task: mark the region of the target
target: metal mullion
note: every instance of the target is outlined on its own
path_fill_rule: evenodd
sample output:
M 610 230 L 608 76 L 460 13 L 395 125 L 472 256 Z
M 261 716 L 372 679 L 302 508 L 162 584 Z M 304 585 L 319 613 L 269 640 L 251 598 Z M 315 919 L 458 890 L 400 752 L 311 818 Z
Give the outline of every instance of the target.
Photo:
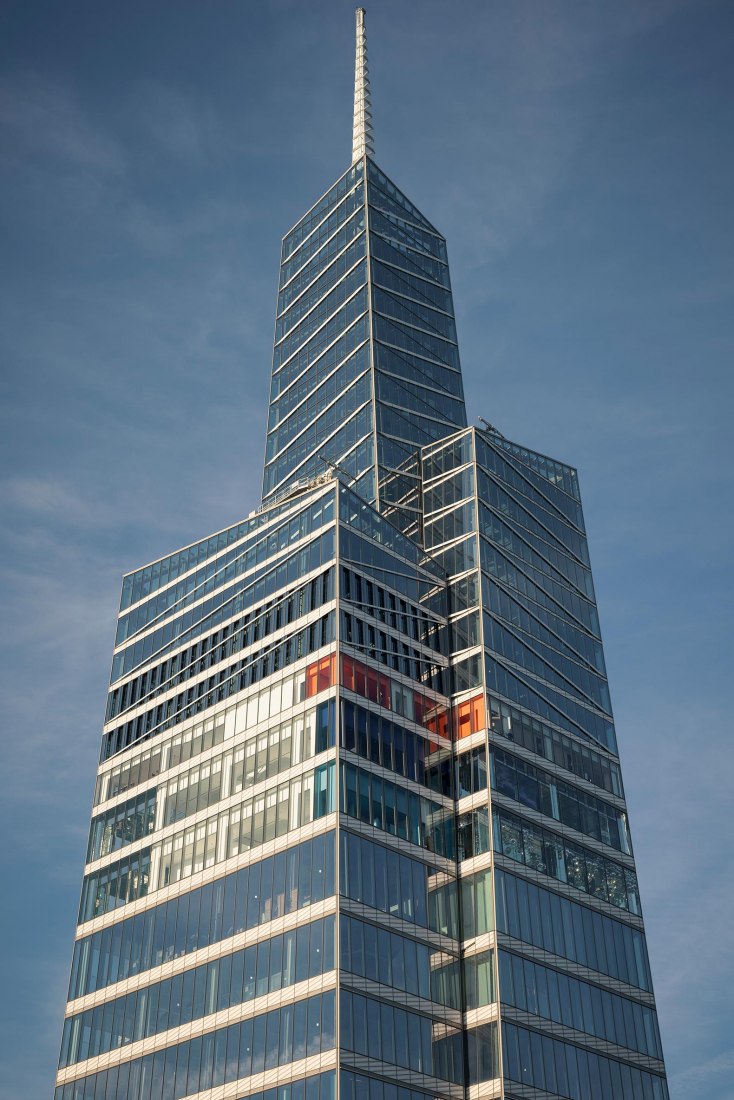
M 558 640 L 559 644 L 568 648 L 575 654 L 580 664 L 585 666 L 596 675 L 605 680 L 608 679 L 601 672 L 570 643 L 564 639 L 553 629 L 543 622 L 533 611 L 521 604 L 519 606 L 543 629 L 545 630 Z M 501 589 L 515 602 L 519 602 L 513 592 L 495 578 L 493 578 Z M 593 639 L 593 635 L 586 636 Z M 507 620 L 501 619 L 503 623 Z M 546 642 L 541 644 L 550 644 Z M 571 661 L 575 658 L 569 658 Z
M 281 312 L 276 315 L 276 322 L 285 316 L 290 309 L 299 302 L 304 295 L 309 291 L 311 287 L 331 269 L 346 252 L 351 247 L 358 241 L 364 232 L 363 229 L 358 235 L 347 242 L 341 250 L 335 255 L 330 263 L 322 270 L 313 276 L 314 277 L 289 303 Z M 341 277 L 343 278 L 356 267 L 361 260 L 357 260 L 353 266 Z
M 597 709 L 596 704 L 586 706 L 583 701 L 527 669 L 523 666 L 517 664 L 503 655 L 492 651 L 486 651 L 491 653 L 494 660 L 512 673 L 516 678 L 521 679 L 530 690 L 537 692 L 539 687 L 525 681 L 523 677 L 532 679 L 535 683 L 543 686 L 578 706 L 587 709 L 591 714 L 612 722 L 611 716 Z M 593 733 L 585 730 L 581 731 L 578 736 L 586 736 L 592 739 L 595 745 L 605 748 L 602 742 L 598 741 Z M 569 721 L 578 727 L 578 722 L 569 715 L 561 711 Z M 556 709 L 560 710 L 560 706 L 554 703 L 548 703 Z M 505 700 L 511 706 L 516 705 L 510 700 Z M 547 721 L 542 716 L 542 721 Z
M 137 701 L 131 706 L 119 711 L 115 718 L 109 721 L 117 724 L 117 719 L 124 715 L 140 709 L 179 685 L 170 683 L 175 678 L 171 676 L 165 685 L 160 685 L 152 692 Z M 296 587 L 286 589 L 282 596 L 270 606 L 254 615 L 248 622 L 248 628 L 263 619 L 278 606 L 282 606 L 291 595 L 296 592 L 303 582 L 299 581 Z M 207 649 L 194 660 L 174 674 L 177 676 L 198 664 L 202 659 L 220 647 L 223 643 L 219 641 Z M 277 631 L 273 631 L 270 637 L 277 639 L 286 628 L 282 627 Z M 226 662 L 229 658 L 223 658 L 212 666 L 212 670 L 216 669 L 221 664 Z M 262 639 L 245 648 L 248 650 L 259 644 Z M 323 604 L 319 606 L 324 608 L 328 604 Z M 203 672 L 210 671 L 206 668 Z M 190 678 L 195 681 L 195 676 Z M 301 616 L 306 619 L 309 616 Z M 239 651 L 244 654 L 245 650 Z
M 186 610 L 193 610 L 202 606 L 204 600 L 215 593 L 207 592 L 197 596 L 191 603 L 181 605 L 180 600 L 163 611 L 153 619 L 127 638 L 123 644 L 116 648 L 115 653 L 123 652 L 130 648 L 129 643 L 142 640 L 152 627 L 159 626 L 168 618 L 175 619 Z M 305 533 L 301 538 L 288 544 L 260 564 L 261 569 L 266 569 L 269 561 L 274 566 L 282 555 L 300 546 L 303 541 L 312 537 L 316 531 L 321 531 L 324 527 L 319 527 L 309 533 Z M 231 583 L 235 584 L 241 580 L 245 580 L 248 572 L 244 572 L 240 576 L 231 578 Z M 183 600 L 198 591 L 195 589 L 180 598 Z M 144 664 L 149 662 L 155 654 L 148 658 L 135 668 L 140 668 Z M 224 608 L 232 597 L 220 605 Z M 221 592 L 224 586 L 220 586 L 219 591 Z M 243 557 L 242 553 L 238 557 Z
M 547 608 L 527 594 L 519 593 L 508 585 L 502 580 L 496 577 L 491 577 L 486 573 L 487 578 L 494 583 L 514 601 L 518 603 L 518 596 L 532 604 L 534 608 L 538 608 L 552 614 L 557 618 L 561 618 L 560 609 L 558 614 Z M 565 612 L 570 620 L 570 627 L 596 643 L 601 644 L 600 639 L 590 632 L 589 628 L 580 623 L 571 612 Z M 524 605 L 521 604 L 527 612 L 555 635 L 557 633 L 541 621 L 537 613 Z M 568 645 L 571 643 L 565 642 L 564 644 Z
M 172 640 L 179 644 L 174 645 L 172 649 L 166 647 L 170 647 L 170 643 L 168 643 L 160 649 L 143 660 L 140 664 L 136 666 L 124 675 L 129 676 L 133 673 L 151 664 L 156 659 L 164 653 L 176 651 L 189 645 L 189 641 L 179 637 L 179 638 Z M 323 527 L 318 529 L 322 533 L 330 528 L 333 522 L 333 520 Z M 295 548 L 301 545 L 302 541 L 300 539 L 298 543 L 294 543 L 288 550 Z M 272 566 L 276 566 L 279 562 L 279 558 L 276 556 L 272 561 Z M 229 602 L 242 593 L 238 592 L 233 595 L 227 602 Z M 191 627 L 187 633 L 196 627 Z M 222 607 L 226 607 L 226 603 L 221 605 Z M 247 587 L 252 587 L 253 582 Z M 308 536 L 304 536 L 306 539 Z
M 435 478 L 425 481 L 426 491 L 430 491 L 442 484 L 458 473 L 463 473 L 469 468 L 473 468 L 475 464 L 473 459 L 471 459 L 461 465 L 453 468 L 449 471 L 438 475 Z M 438 513 L 429 513 L 433 515 Z
M 446 294 L 452 295 L 452 290 L 436 280 L 426 273 L 420 274 L 416 271 L 403 267 L 398 264 L 380 257 L 375 257 L 376 261 L 386 267 L 394 271 L 411 278 L 428 283 L 429 285 L 441 290 Z M 375 231 L 375 235 L 386 243 L 390 243 L 382 235 Z M 439 264 L 443 261 L 437 261 Z
M 363 179 L 357 179 L 354 184 L 335 204 L 324 211 L 323 216 L 316 222 L 312 226 L 298 244 L 284 258 L 284 262 L 289 262 L 313 236 L 329 217 L 336 213 L 356 191 L 363 182 Z M 340 177 L 321 197 L 301 219 L 286 233 L 282 239 L 283 244 L 291 234 L 308 218 L 310 214 L 329 193 L 333 191 L 339 184 L 344 177 Z
M 319 408 L 318 414 L 315 418 L 305 425 L 279 450 L 275 452 L 270 462 L 274 461 L 316 424 L 321 417 L 338 401 L 346 395 L 369 371 L 369 367 L 365 367 L 363 371 L 350 382 L 348 386 L 335 396 L 330 403 Z M 333 372 L 322 381 L 317 388 L 318 389 L 336 372 Z M 309 393 L 304 400 L 310 399 L 314 395 Z M 277 431 L 282 425 L 278 425 L 278 429 L 271 429 Z M 345 360 L 341 363 L 340 367 L 344 365 Z
M 458 348 L 458 344 L 456 340 L 452 340 L 436 330 L 424 328 L 417 324 L 393 316 L 376 309 L 375 312 L 380 316 L 392 322 L 424 333 L 428 335 L 442 340 Z M 390 296 L 394 293 L 376 283 L 377 289 Z M 447 314 L 445 315 L 454 321 L 456 319 Z
M 273 488 L 272 492 L 276 492 L 279 486 L 287 482 L 296 472 L 300 468 L 313 457 L 316 451 L 312 451 L 288 474 L 284 476 L 278 484 Z M 325 439 L 318 445 L 322 447 L 345 425 L 341 424 Z M 359 406 L 350 417 L 355 416 L 365 408 L 369 403 L 369 399 Z M 349 454 L 362 442 L 369 436 L 365 435 L 358 440 L 346 453 Z
M 330 288 L 325 291 L 318 300 L 314 302 L 311 306 L 279 339 L 274 346 L 274 348 L 279 346 L 286 339 L 295 332 L 299 325 L 303 323 L 328 297 L 331 294 L 339 287 L 341 283 L 351 275 L 365 259 L 365 256 L 356 261 L 348 270 L 344 272 Z M 316 282 L 327 271 L 323 271 L 314 282 Z M 303 293 L 307 293 L 308 287 Z M 300 300 L 301 295 L 296 301 Z M 289 305 L 288 309 L 292 308 Z M 351 298 L 346 300 L 351 300 Z
M 350 323 L 348 327 L 330 342 L 313 362 L 309 363 L 297 376 L 295 376 L 281 392 L 285 394 L 311 370 L 316 366 L 319 362 L 334 346 L 337 342 L 341 339 L 369 312 L 366 310 Z M 350 356 L 365 344 L 366 338 L 358 344 L 353 351 L 348 353 L 338 364 L 334 369 L 335 370 L 342 366 Z
M 421 405 L 426 405 L 432 412 L 426 412 L 423 408 L 417 409 L 412 409 L 403 405 L 398 405 L 384 397 L 380 398 L 381 404 L 428 419 L 438 419 L 442 424 L 446 422 L 444 417 L 448 418 L 449 414 L 439 415 L 440 411 L 429 405 L 427 401 L 411 390 L 412 385 L 428 391 L 428 388 L 419 382 L 414 383 L 401 376 L 393 374 L 380 368 L 379 373 L 393 380 L 398 389 L 402 390 L 410 397 L 420 400 Z M 435 390 L 431 389 L 430 392 L 439 395 L 443 394 L 447 397 L 457 401 L 461 400 L 445 390 Z
M 311 213 L 327 195 L 334 190 L 345 177 L 351 169 L 350 168 L 333 184 L 325 190 L 306 212 L 306 213 L 293 224 L 282 237 L 282 243 L 308 218 Z M 326 217 L 333 213 L 344 200 L 356 190 L 359 185 L 364 182 L 364 177 L 359 177 L 355 182 L 351 189 L 336 203 L 318 223 L 318 226 L 322 224 Z M 295 254 L 296 248 L 286 259 Z M 304 238 L 304 242 L 311 234 L 311 230 L 308 235 Z M 297 248 L 301 248 L 302 241 Z
M 461 377 L 461 369 L 453 366 L 441 360 L 431 358 L 426 352 L 426 348 L 421 352 L 406 349 L 393 344 L 388 340 L 380 337 L 379 344 L 400 355 L 406 354 L 449 371 Z M 401 324 L 393 319 L 379 313 L 380 317 L 394 324 Z M 439 441 L 434 441 L 438 444 L 445 445 L 447 437 Z M 456 431 L 462 431 L 467 429 L 457 428 Z M 432 446 L 433 444 L 425 444 L 425 446 Z
M 508 517 L 501 515 L 483 501 L 480 501 L 481 505 L 502 522 L 516 535 L 518 539 L 540 558 L 561 580 L 555 580 L 555 576 L 551 577 L 530 562 L 523 562 L 523 564 L 541 573 L 571 593 L 583 599 L 591 607 L 596 608 L 595 601 L 579 588 L 559 570 L 541 553 L 528 541 L 529 535 L 523 534 L 523 528 L 519 530 L 507 521 Z M 498 547 L 504 556 L 517 557 L 506 548 Z M 486 540 L 494 546 L 498 545 L 485 535 Z
M 270 429 L 267 434 L 269 435 L 280 428 L 296 411 L 302 407 L 304 403 L 313 398 L 314 394 L 342 368 L 350 358 L 358 352 L 367 343 L 367 337 L 333 367 L 332 370 L 319 381 L 312 391 L 306 394 L 295 404 L 275 427 Z M 283 391 L 284 395 L 291 387 L 304 376 L 302 374 Z
M 401 246 L 408 250 L 416 253 L 416 255 L 423 256 L 440 265 L 448 270 L 448 265 L 445 261 L 434 255 L 418 247 L 403 241 L 396 242 L 395 240 L 379 230 L 376 229 L 374 234 L 399 251 Z M 378 208 L 377 213 L 383 214 Z M 445 287 L 443 289 L 450 289 Z
M 518 533 L 523 532 L 542 546 L 568 557 L 574 563 L 587 572 L 591 573 L 590 567 L 584 562 L 564 543 L 526 508 L 510 492 L 506 494 L 517 504 L 519 508 L 535 522 L 548 537 L 533 531 L 519 520 L 504 513 L 500 513 L 495 505 L 490 504 L 484 500 L 480 501 L 489 511 L 501 518 Z M 539 556 L 547 560 L 544 554 L 539 552 Z M 555 544 L 549 540 L 555 540 Z
M 499 457 L 506 461 L 515 472 L 532 490 L 540 495 L 548 504 L 550 508 L 561 516 L 564 522 L 566 522 L 585 538 L 586 534 L 585 530 L 578 527 L 575 522 L 565 515 L 540 488 L 534 485 L 523 471 L 518 469 L 514 462 L 506 457 L 506 453 L 498 449 L 494 443 L 483 433 L 482 438 Z M 577 505 L 580 512 L 582 511 L 580 502 L 573 497 L 566 493 L 565 495 Z M 495 474 L 492 476 L 496 477 L 499 475 Z
M 479 468 L 489 480 L 497 484 L 521 506 L 524 510 L 530 514 L 537 523 L 551 534 L 551 536 L 559 541 L 558 536 L 554 535 L 542 520 L 538 519 L 522 501 L 526 501 L 546 513 L 551 518 L 567 526 L 581 538 L 586 541 L 586 532 L 577 526 L 575 522 L 558 509 L 544 494 L 523 477 L 523 481 L 548 504 L 547 508 L 530 494 L 504 480 L 501 474 L 489 470 L 480 462 L 476 462 Z M 586 563 L 580 562 L 585 568 L 591 569 Z
M 507 554 L 501 553 L 499 548 L 494 543 L 490 543 L 499 554 L 515 568 L 519 570 L 526 579 L 546 595 L 549 600 L 558 608 L 560 613 L 565 614 L 572 620 L 573 624 L 577 624 L 579 628 L 590 637 L 601 644 L 601 639 L 589 631 L 589 628 L 583 625 L 573 612 L 569 611 L 562 606 L 557 599 L 553 596 L 540 584 L 531 578 L 521 569 L 515 563 L 514 559 L 507 556 Z M 490 581 L 496 581 L 496 578 L 491 576 L 483 570 L 480 563 L 479 567 L 482 577 L 486 577 Z M 503 582 L 496 582 L 506 591 L 511 595 L 516 591 L 509 587 Z M 533 603 L 537 604 L 537 600 L 532 600 Z M 540 603 L 538 606 L 544 606 Z
M 418 224 L 413 222 L 406 218 L 402 218 L 397 214 L 392 211 L 384 210 L 375 204 L 374 208 L 377 213 L 389 223 L 396 224 L 397 229 L 413 236 L 410 230 L 415 230 L 419 233 L 434 238 L 445 246 L 447 241 L 441 234 L 434 230 L 426 230 Z M 377 183 L 376 186 L 377 190 L 382 194 L 384 193 Z
M 393 371 L 380 367 L 379 372 L 384 375 L 393 379 L 403 386 L 416 386 L 441 396 L 446 396 L 460 402 L 460 398 L 447 389 L 438 387 L 436 383 L 430 385 L 421 381 L 414 381 L 406 378 L 405 375 L 394 373 Z M 421 372 L 425 378 L 429 377 L 425 372 Z
M 243 546 L 231 560 L 223 564 L 209 577 L 205 578 L 195 587 L 183 595 L 176 601 L 142 626 L 139 630 L 129 636 L 115 649 L 121 651 L 129 647 L 127 643 L 134 639 L 138 639 L 146 633 L 150 627 L 168 617 L 170 612 L 176 609 L 174 617 L 186 608 L 198 605 L 202 598 L 201 594 L 195 598 L 190 605 L 182 604 L 182 601 L 195 594 L 202 586 L 215 578 L 229 566 L 234 564 L 257 545 L 258 539 L 251 545 Z M 267 532 L 268 538 L 275 532 Z M 232 577 L 233 582 L 238 578 Z
M 317 334 L 336 317 L 340 310 L 346 307 L 368 284 L 366 283 L 359 287 L 343 302 L 339 305 L 329 317 L 325 318 L 323 322 L 297 347 L 277 369 L 274 373 L 275 376 L 288 366 L 304 347 L 306 347 Z
M 416 412 L 403 406 L 394 404 L 394 403 L 383 398 L 380 398 L 380 403 L 388 408 L 393 409 L 400 413 L 409 413 L 414 416 L 440 424 L 447 423 L 437 415 L 432 415 L 424 411 Z M 391 433 L 385 432 L 385 436 Z M 402 442 L 408 442 L 404 440 Z
M 504 444 L 511 448 L 517 448 L 544 460 L 548 463 L 560 467 L 573 477 L 578 477 L 578 471 L 572 467 L 540 452 L 531 451 L 527 448 L 522 447 L 511 440 L 503 438 Z M 498 449 L 496 441 L 492 438 L 491 443 L 494 449 L 503 457 L 509 454 L 511 466 L 527 480 L 527 476 L 514 465 L 515 461 L 525 465 L 524 461 L 512 451 L 508 451 L 503 445 Z M 554 483 L 554 488 L 558 489 L 580 508 L 581 504 L 580 499 L 570 493 L 560 485 Z M 488 432 L 481 432 L 483 439 L 488 440 Z M 534 473 L 542 478 L 542 474 L 530 467 Z
M 567 676 L 554 666 L 552 662 L 538 652 L 533 645 L 526 641 L 517 633 L 517 629 L 499 616 L 494 616 L 499 625 L 509 633 L 522 645 L 535 655 L 545 665 L 552 669 L 559 676 L 568 683 L 586 699 L 587 699 L 593 708 L 599 711 L 602 716 L 612 718 L 611 713 L 603 710 L 598 702 L 594 700 L 580 687 L 569 680 Z M 564 694 L 568 694 L 570 698 L 575 699 L 576 697 L 563 691 L 563 689 L 558 687 L 530 670 L 524 669 L 528 674 L 532 675 L 538 679 L 548 683 L 548 686 L 555 690 L 559 690 Z M 530 639 L 542 645 L 548 643 L 543 643 L 540 639 Z M 601 677 L 600 674 L 596 673 L 600 678 L 606 682 L 606 677 Z M 576 664 L 571 658 L 564 658 Z M 558 657 L 564 657 L 560 653 Z M 504 658 L 506 661 L 511 659 Z
M 356 207 L 352 214 L 347 217 L 343 223 L 337 227 L 311 255 L 296 269 L 288 280 L 278 290 L 279 295 L 323 250 L 352 219 L 357 217 L 362 207 Z M 281 262 L 281 270 L 285 263 L 290 263 L 294 253 L 285 260 Z
M 371 433 L 373 450 L 372 467 L 374 474 L 373 492 L 374 496 L 374 506 L 377 512 L 381 512 L 381 487 L 379 453 L 375 348 L 375 338 L 374 313 L 370 227 L 371 223 L 369 198 L 368 163 L 366 153 L 363 162 L 363 170 L 365 181 L 365 219 L 367 274 L 368 316 L 369 334 L 369 354 L 371 385 L 372 427 Z
M 447 312 L 431 302 L 423 301 L 412 297 L 403 291 L 392 288 L 385 287 L 378 281 L 375 285 L 386 293 L 391 294 L 404 299 L 424 308 L 432 310 L 455 321 L 455 314 Z M 451 294 L 447 289 L 446 293 Z

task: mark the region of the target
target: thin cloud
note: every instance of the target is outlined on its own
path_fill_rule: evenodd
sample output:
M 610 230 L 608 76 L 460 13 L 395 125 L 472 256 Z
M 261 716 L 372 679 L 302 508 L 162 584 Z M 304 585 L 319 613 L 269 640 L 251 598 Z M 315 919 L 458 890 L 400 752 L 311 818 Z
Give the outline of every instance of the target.
M 37 73 L 27 72 L 8 77 L 0 83 L 0 127 L 6 131 L 3 143 L 5 167 L 50 157 L 62 165 L 106 176 L 120 176 L 126 170 L 126 158 L 119 144 L 96 125 L 83 108 L 67 82 L 51 79 Z
M 669 1084 L 674 1088 L 677 1095 L 683 1097 L 687 1090 L 694 1089 L 698 1091 L 690 1095 L 703 1095 L 703 1090 L 720 1085 L 726 1087 L 734 1075 L 734 1049 L 715 1056 L 681 1072 L 672 1075 Z M 725 1100 L 725 1094 L 721 1093 L 721 1099 Z M 733 1095 L 730 1091 L 728 1097 Z
M 145 80 L 136 85 L 130 96 L 130 122 L 139 138 L 150 141 L 152 155 L 170 157 L 183 162 L 188 168 L 198 165 L 233 149 L 234 143 L 224 127 L 221 117 L 206 104 L 180 89 L 152 80 Z

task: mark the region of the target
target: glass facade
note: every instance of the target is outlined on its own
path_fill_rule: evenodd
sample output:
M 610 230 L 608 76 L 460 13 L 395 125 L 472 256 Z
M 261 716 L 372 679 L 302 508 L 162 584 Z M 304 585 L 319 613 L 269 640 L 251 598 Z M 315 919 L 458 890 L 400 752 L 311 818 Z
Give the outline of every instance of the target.
M 471 1097 L 667 1100 L 665 1072 L 576 470 L 486 431 L 467 428 L 445 239 L 377 167 L 364 134 L 356 161 L 283 239 L 261 506 L 246 519 L 124 577 L 54 1100 L 458 1100 Z
M 355 492 L 407 530 L 417 531 L 420 520 L 418 448 L 467 424 L 445 239 L 369 158 L 361 158 L 345 174 L 283 239 L 262 499 L 274 500 L 292 485 L 316 476 L 333 463 L 348 475 Z
M 486 866 L 494 886 L 492 931 L 477 942 L 494 950 L 502 1065 L 503 1097 L 528 1096 L 527 1088 L 563 1097 L 667 1097 L 667 1091 L 635 870 L 577 479 L 575 470 L 513 444 L 495 432 L 471 428 L 422 449 L 423 533 L 425 549 L 447 570 L 454 784 L 460 881 Z M 474 952 L 476 929 L 465 927 L 466 1028 L 471 1027 L 469 961 Z

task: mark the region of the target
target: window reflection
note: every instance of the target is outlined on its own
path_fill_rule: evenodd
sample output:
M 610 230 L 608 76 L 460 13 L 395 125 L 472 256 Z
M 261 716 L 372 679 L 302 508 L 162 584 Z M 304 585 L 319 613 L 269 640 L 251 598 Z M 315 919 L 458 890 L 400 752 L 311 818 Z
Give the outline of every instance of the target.
M 75 947 L 69 993 L 70 1000 L 231 936 L 331 896 L 334 890 L 334 832 L 329 832 L 304 842 L 265 860 L 252 863 L 230 874 L 77 941 Z

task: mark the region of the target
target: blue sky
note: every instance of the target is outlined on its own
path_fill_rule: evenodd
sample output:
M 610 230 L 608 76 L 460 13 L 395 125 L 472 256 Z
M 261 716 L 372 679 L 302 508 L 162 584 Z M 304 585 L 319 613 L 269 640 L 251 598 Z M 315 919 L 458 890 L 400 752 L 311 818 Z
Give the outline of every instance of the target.
M 51 1096 L 121 573 L 239 519 L 258 503 L 280 236 L 347 166 L 351 148 L 353 5 L 340 0 L 99 4 L 5 1 L 0 22 L 0 449 L 2 632 L 2 944 L 0 1100 L 38 1100 Z M 730 4 L 671 0 L 464 2 L 371 0 L 367 15 L 378 162 L 448 238 L 468 406 L 513 438 L 579 467 L 672 1097 L 729 1100 L 734 1096 L 731 791 L 734 787 L 728 693 L 731 675 L 733 170 L 734 12 Z

